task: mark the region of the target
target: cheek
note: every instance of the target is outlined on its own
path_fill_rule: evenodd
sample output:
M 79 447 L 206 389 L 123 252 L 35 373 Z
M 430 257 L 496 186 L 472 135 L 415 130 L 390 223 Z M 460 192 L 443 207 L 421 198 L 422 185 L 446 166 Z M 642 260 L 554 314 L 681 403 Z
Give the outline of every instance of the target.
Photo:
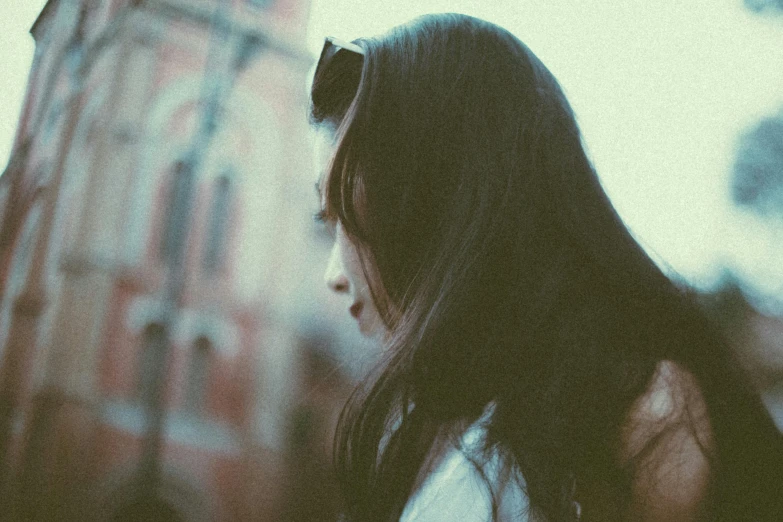
M 337 243 L 340 254 L 342 265 L 347 277 L 355 284 L 363 284 L 364 279 L 357 250 L 347 239 Z
M 366 297 L 368 285 L 364 274 L 362 262 L 356 247 L 348 238 L 340 227 L 337 228 L 335 238 L 337 249 L 339 250 L 342 266 L 347 277 L 350 281 L 353 287 L 355 292 L 359 293 Z

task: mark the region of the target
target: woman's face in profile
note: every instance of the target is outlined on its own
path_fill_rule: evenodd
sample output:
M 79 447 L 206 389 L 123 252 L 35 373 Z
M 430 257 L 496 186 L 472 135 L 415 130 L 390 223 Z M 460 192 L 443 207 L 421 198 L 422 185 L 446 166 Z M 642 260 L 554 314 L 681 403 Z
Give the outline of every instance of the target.
M 346 234 L 341 224 L 337 223 L 327 223 L 327 225 L 334 228 L 334 240 L 325 274 L 325 281 L 329 289 L 343 297 L 346 304 L 346 311 L 355 319 L 362 334 L 368 337 L 380 339 L 386 335 L 387 329 L 382 320 L 372 297 L 359 254 L 355 245 Z M 328 172 L 328 167 L 334 154 L 333 134 L 319 134 L 316 143 L 316 161 L 320 172 Z M 321 188 L 323 180 L 319 180 L 319 193 L 323 193 Z M 323 205 L 323 201 L 318 202 Z
M 335 240 L 330 255 L 325 274 L 325 281 L 330 290 L 339 295 L 344 296 L 348 312 L 355 319 L 362 334 L 368 337 L 381 338 L 386 334 L 386 328 L 374 303 L 356 246 L 351 241 L 345 233 L 339 221 L 335 226 Z

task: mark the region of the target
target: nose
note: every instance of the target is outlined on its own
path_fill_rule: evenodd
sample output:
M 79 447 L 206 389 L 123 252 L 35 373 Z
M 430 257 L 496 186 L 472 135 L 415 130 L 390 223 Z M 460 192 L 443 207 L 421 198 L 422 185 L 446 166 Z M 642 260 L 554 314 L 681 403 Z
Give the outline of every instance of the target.
M 324 277 L 327 287 L 335 293 L 347 293 L 349 290 L 349 281 L 345 274 L 338 250 L 338 246 L 336 242 L 331 251 Z

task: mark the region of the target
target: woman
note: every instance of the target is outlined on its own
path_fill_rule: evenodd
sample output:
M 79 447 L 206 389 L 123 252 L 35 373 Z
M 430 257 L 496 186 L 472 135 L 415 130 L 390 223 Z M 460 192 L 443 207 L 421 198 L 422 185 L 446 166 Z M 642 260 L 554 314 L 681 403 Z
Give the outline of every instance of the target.
M 351 521 L 530 520 L 565 521 L 783 520 L 783 442 L 767 412 L 732 360 L 729 350 L 687 297 L 664 276 L 631 237 L 610 204 L 586 156 L 573 114 L 554 77 L 523 43 L 502 28 L 470 17 L 453 14 L 422 17 L 377 38 L 361 39 L 351 44 L 327 40 L 313 83 L 311 118 L 333 132 L 335 149 L 328 171 L 320 183 L 323 219 L 335 228 L 336 240 L 326 278 L 333 291 L 349 296 L 349 309 L 364 333 L 376 336 L 389 347 L 380 366 L 351 399 L 342 414 L 336 446 L 336 462 L 344 494 L 346 519 Z

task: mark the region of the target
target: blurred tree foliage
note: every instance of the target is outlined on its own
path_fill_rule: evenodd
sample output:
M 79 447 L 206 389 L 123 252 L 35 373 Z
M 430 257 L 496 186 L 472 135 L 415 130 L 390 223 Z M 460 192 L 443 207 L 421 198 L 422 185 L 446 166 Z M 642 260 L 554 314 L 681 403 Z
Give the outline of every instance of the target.
M 779 14 L 783 14 L 783 0 L 744 0 L 745 6 L 750 10 L 757 13 L 764 13 L 771 14 L 775 13 Z
M 726 333 L 733 333 L 742 328 L 751 307 L 744 295 L 741 287 L 741 283 L 733 273 L 727 271 L 722 274 L 720 285 L 708 293 L 699 294 L 696 299 L 703 311 L 712 322 Z
M 739 149 L 736 157 L 732 182 L 732 195 L 736 204 L 748 207 L 762 216 L 783 219 L 783 113 L 777 116 L 762 119 L 758 124 L 740 138 Z M 782 7 L 783 0 L 776 0 Z

